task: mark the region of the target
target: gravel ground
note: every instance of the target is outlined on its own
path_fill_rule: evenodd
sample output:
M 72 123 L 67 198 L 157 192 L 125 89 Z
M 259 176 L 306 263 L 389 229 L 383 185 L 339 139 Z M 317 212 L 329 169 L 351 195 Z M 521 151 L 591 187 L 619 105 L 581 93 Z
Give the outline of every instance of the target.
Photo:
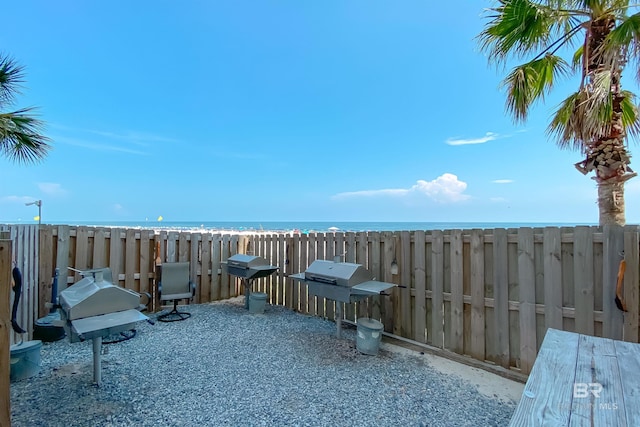
M 106 351 L 102 356 L 102 385 L 93 385 L 92 341 L 70 344 L 67 339 L 42 345 L 41 371 L 33 377 L 11 383 L 12 426 L 383 426 L 500 426 L 507 425 L 517 403 L 485 396 L 472 384 L 455 375 L 446 375 L 430 366 L 425 356 L 417 352 L 408 354 L 390 350 L 391 345 L 383 343 L 377 356 L 359 354 L 355 344 L 356 329 L 345 325 L 341 339 L 336 338 L 334 322 L 293 312 L 282 307 L 268 305 L 264 314 L 249 314 L 241 297 L 229 301 L 188 306 L 192 318 L 180 322 L 151 324 L 140 321 L 135 338 L 123 342 L 103 346 Z

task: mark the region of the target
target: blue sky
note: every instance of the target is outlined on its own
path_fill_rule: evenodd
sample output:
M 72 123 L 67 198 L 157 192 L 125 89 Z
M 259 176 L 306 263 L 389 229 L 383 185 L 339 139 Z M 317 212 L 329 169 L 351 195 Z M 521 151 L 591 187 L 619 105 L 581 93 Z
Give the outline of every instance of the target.
M 0 157 L 0 222 L 32 223 L 36 208 L 24 204 L 41 198 L 43 222 L 155 220 L 159 215 L 170 221 L 436 221 L 598 223 L 595 181 L 579 173 L 572 165 L 582 159 L 580 153 L 560 150 L 544 133 L 551 111 L 575 86 L 569 81 L 534 109 L 527 124 L 514 124 L 504 111 L 504 94 L 498 86 L 506 71 L 489 65 L 474 39 L 484 25 L 482 10 L 493 3 L 479 0 L 443 2 L 407 1 L 242 1 L 114 1 L 27 0 L 3 4 L 3 24 L 0 28 L 0 49 L 26 67 L 26 84 L 16 107 L 37 106 L 54 149 L 41 164 L 23 166 Z M 626 185 L 627 223 L 640 223 L 640 177 Z M 636 91 L 636 82 L 627 81 L 625 88 Z M 632 155 L 639 150 L 633 142 Z

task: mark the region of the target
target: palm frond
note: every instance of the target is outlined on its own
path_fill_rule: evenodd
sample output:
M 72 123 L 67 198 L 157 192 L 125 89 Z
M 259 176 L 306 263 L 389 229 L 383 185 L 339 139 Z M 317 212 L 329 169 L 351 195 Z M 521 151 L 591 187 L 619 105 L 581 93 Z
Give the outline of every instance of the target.
M 640 136 L 640 119 L 638 115 L 638 109 L 634 102 L 636 96 L 628 91 L 621 91 L 617 97 L 620 103 L 620 113 L 616 114 L 614 106 L 614 95 L 611 91 L 612 75 L 610 71 L 603 71 L 596 74 L 589 84 L 572 94 L 561 103 L 555 112 L 547 129 L 548 134 L 554 136 L 558 145 L 562 148 L 580 150 L 584 148 L 585 144 L 610 136 L 614 128 L 616 117 L 620 118 L 624 130 L 633 136 Z
M 24 80 L 24 68 L 16 63 L 12 58 L 6 56 L 0 55 L 0 106 L 12 103 L 20 92 L 21 84 Z
M 629 91 L 622 91 L 621 94 L 623 98 L 620 104 L 622 112 L 622 122 L 625 129 L 629 135 L 635 139 L 640 138 L 640 117 L 638 113 L 638 107 L 635 94 Z
M 548 54 L 539 59 L 531 61 L 514 68 L 510 74 L 506 77 L 502 85 L 507 91 L 506 109 L 516 122 L 526 120 L 530 106 L 536 101 L 543 98 L 553 87 L 557 77 L 570 73 L 570 67 L 561 57 Z
M 580 11 L 563 10 L 543 5 L 531 0 L 500 0 L 498 7 L 489 9 L 489 21 L 482 32 L 477 36 L 481 50 L 487 53 L 491 61 L 502 64 L 510 56 L 522 57 L 536 51 L 540 56 L 569 42 L 580 27 L 580 23 L 576 18 Z
M 630 60 L 637 64 L 640 62 L 640 12 L 620 20 L 617 26 L 607 36 L 602 46 L 602 50 L 601 54 L 607 63 L 616 63 L 613 62 L 621 59 L 624 61 Z M 640 67 L 636 67 L 636 79 L 640 82 Z
M 45 123 L 30 114 L 33 110 L 32 108 L 26 108 L 12 112 L 0 114 L 0 154 L 18 163 L 35 163 L 45 157 L 48 153 L 51 147 L 48 143 L 49 139 L 41 134 Z
M 583 92 L 577 91 L 568 96 L 565 100 L 562 101 L 556 110 L 547 129 L 547 134 L 555 138 L 556 142 L 559 147 L 578 151 L 582 151 L 584 147 L 581 131 L 581 127 L 582 117 L 576 113 L 578 106 L 582 104 Z

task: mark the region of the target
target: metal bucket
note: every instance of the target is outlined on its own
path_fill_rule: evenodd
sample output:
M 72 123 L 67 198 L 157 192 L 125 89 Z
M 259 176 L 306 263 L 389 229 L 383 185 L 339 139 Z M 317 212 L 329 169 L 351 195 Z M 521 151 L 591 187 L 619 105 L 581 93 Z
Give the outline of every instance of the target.
M 377 355 L 378 352 L 382 334 L 384 328 L 382 323 L 376 320 L 368 318 L 359 318 L 357 321 L 357 330 L 356 347 L 359 352 L 369 355 Z
M 264 313 L 266 303 L 267 295 L 266 293 L 258 292 L 252 292 L 249 297 L 249 312 L 253 314 L 260 314 Z
M 10 347 L 10 381 L 13 382 L 32 377 L 40 371 L 41 357 L 40 351 L 43 343 L 39 340 L 23 341 L 19 344 L 15 344 Z

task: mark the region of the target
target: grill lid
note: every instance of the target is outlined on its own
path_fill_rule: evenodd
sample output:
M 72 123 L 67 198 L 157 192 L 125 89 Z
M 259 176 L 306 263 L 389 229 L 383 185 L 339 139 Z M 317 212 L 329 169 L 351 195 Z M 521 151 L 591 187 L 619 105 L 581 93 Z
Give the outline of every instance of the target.
M 235 254 L 227 259 L 226 263 L 228 274 L 247 279 L 253 279 L 267 277 L 279 268 L 268 264 L 267 260 L 261 257 L 242 254 Z
M 116 286 L 109 282 L 104 280 L 98 275 L 98 277 L 86 277 L 60 292 L 59 299 L 60 305 L 68 320 L 72 320 L 132 309 L 137 309 L 140 304 L 140 295 L 133 291 Z
M 227 259 L 227 265 L 242 268 L 254 268 L 260 266 L 268 265 L 268 262 L 263 258 L 258 256 L 254 256 L 243 254 L 235 254 Z
M 315 260 L 307 269 L 304 273 L 304 280 L 330 284 L 347 287 L 351 287 L 372 280 L 372 274 L 361 265 L 353 263 L 339 262 L 324 260 Z

